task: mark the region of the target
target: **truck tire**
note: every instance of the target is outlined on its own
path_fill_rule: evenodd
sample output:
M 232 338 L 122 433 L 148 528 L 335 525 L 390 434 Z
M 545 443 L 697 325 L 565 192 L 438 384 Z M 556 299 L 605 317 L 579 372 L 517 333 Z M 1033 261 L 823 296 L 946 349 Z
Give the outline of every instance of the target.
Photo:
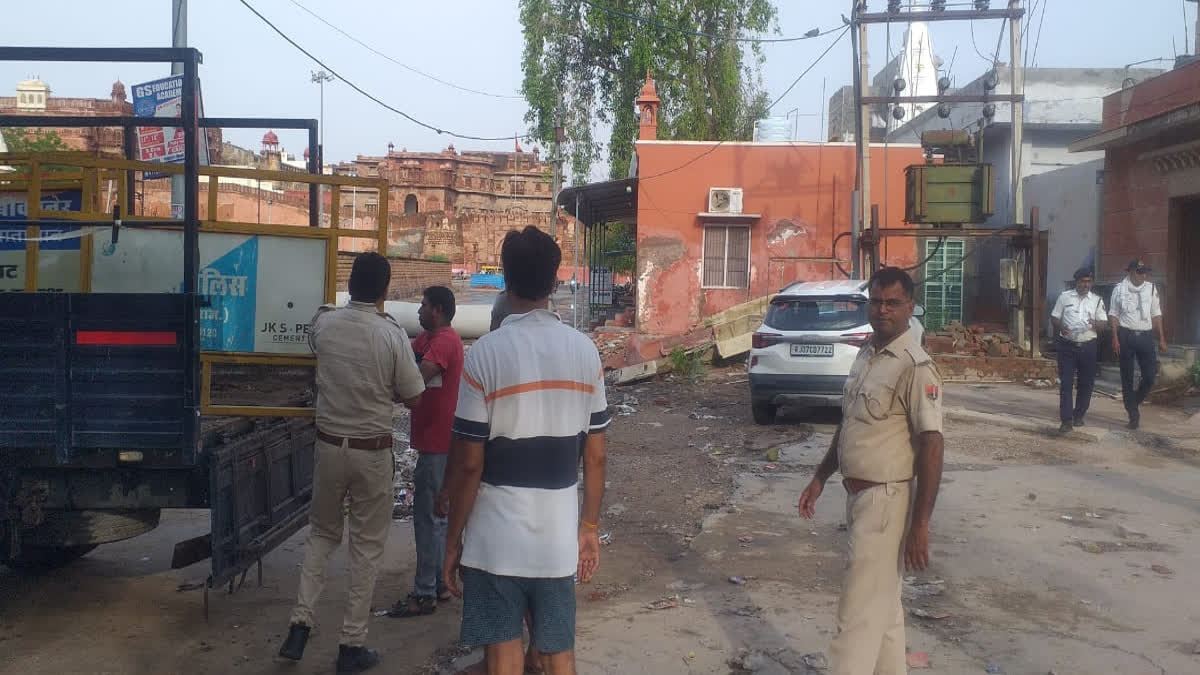
M 777 406 L 766 402 L 752 402 L 752 413 L 754 421 L 760 425 L 771 425 L 775 423 L 777 411 Z
M 13 559 L 7 559 L 2 561 L 5 565 L 17 571 L 29 573 L 33 573 L 50 570 L 64 566 L 82 557 L 97 547 L 97 545 L 55 547 L 49 546 L 23 547 L 19 555 Z

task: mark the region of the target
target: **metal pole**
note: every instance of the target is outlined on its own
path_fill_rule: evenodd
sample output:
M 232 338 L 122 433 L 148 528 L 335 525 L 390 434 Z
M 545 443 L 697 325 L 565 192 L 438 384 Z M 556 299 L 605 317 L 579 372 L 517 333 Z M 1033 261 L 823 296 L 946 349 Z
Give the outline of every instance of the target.
M 193 460 L 199 428 L 200 385 L 199 368 L 200 340 L 198 283 L 199 263 L 198 179 L 197 104 L 196 99 L 197 55 L 194 51 L 183 65 L 183 80 L 181 120 L 184 138 L 184 169 L 183 182 L 184 192 L 183 215 L 184 264 L 182 289 L 185 297 L 185 322 L 187 329 L 186 341 L 191 362 L 185 372 L 185 407 L 194 412 L 188 415 L 185 424 L 186 441 L 183 460 L 188 463 Z
M 171 0 L 172 12 L 172 48 L 185 48 L 187 44 L 187 0 Z M 171 178 L 171 218 L 180 218 L 185 207 L 184 181 L 186 176 L 174 175 Z M 173 62 L 171 68 L 171 75 L 185 74 L 185 63 Z M 188 100 L 188 96 L 184 96 L 183 101 Z M 187 138 L 185 129 L 185 143 Z
M 323 70 L 311 71 L 311 81 L 318 84 L 320 89 L 319 100 L 319 139 L 315 153 L 310 153 L 315 155 L 315 170 L 310 161 L 310 171 L 319 174 L 323 173 L 324 133 L 325 129 L 324 118 L 324 84 L 335 78 Z M 323 213 L 325 186 L 321 184 L 317 190 L 317 202 L 316 206 L 317 222 L 321 222 Z
M 580 209 L 580 196 L 578 192 L 576 194 L 574 216 L 575 220 L 573 225 L 574 235 L 573 298 L 573 327 L 578 328 L 578 294 L 580 282 L 579 276 L 579 228 L 581 221 L 579 217 Z

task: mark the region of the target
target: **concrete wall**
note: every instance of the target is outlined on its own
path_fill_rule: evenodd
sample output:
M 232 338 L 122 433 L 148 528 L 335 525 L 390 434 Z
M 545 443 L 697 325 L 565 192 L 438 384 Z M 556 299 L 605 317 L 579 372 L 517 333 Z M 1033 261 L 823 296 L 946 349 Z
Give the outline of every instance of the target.
M 1053 307 L 1054 302 L 1062 291 L 1073 286 L 1073 272 L 1081 267 L 1095 267 L 1101 215 L 1101 184 L 1099 176 L 1103 175 L 1104 161 L 1101 159 L 1032 176 L 1024 180 L 1026 204 L 1039 208 L 1040 229 L 1048 232 L 1047 275 L 1045 291 L 1048 309 Z M 1048 317 L 1042 317 L 1043 322 L 1048 322 Z
M 855 169 L 854 144 L 785 144 L 638 142 L 637 147 L 639 171 L 637 237 L 637 330 L 646 335 L 669 336 L 684 334 L 712 314 L 773 292 L 794 281 L 842 278 L 832 259 L 849 260 L 849 236 L 840 238 L 835 255 L 833 240 L 850 229 L 851 201 Z M 707 210 L 708 187 L 741 187 L 744 191 L 743 212 L 762 215 L 750 225 L 750 284 L 746 289 L 702 289 L 704 222 L 696 215 Z M 923 161 L 919 147 L 894 145 L 885 152 L 883 146 L 872 146 L 872 196 L 887 227 L 904 227 L 904 167 Z M 907 238 L 889 238 L 884 251 L 885 263 L 904 266 L 915 264 L 915 242 Z

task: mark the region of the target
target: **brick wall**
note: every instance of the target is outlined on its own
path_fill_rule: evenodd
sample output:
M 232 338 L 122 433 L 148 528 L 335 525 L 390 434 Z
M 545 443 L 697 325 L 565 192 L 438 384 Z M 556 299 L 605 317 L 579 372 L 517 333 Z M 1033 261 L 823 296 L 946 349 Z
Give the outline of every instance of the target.
M 388 299 L 393 300 L 405 300 L 419 297 L 424 288 L 435 285 L 451 286 L 451 264 L 447 262 L 439 262 L 410 258 L 390 257 L 392 276 Z M 340 252 L 338 257 L 337 284 L 337 291 L 348 291 L 348 281 L 356 253 Z
M 1053 383 L 1057 377 L 1057 369 L 1056 362 L 1048 359 L 1038 359 L 1014 357 L 1007 358 L 999 357 L 967 356 L 946 354 L 937 354 L 933 358 L 944 381 L 1011 381 L 1023 383 L 1027 380 L 1048 380 Z

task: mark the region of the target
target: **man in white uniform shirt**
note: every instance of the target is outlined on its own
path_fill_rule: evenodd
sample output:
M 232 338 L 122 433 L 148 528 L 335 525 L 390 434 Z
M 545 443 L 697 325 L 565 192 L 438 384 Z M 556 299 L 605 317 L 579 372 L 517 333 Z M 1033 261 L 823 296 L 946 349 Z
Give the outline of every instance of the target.
M 1091 292 L 1094 280 L 1092 270 L 1083 267 L 1074 273 L 1075 288 L 1062 292 L 1051 313 L 1051 321 L 1055 331 L 1060 383 L 1060 407 L 1061 433 L 1070 432 L 1073 427 L 1082 426 L 1089 406 L 1096 375 L 1098 334 L 1108 319 L 1102 298 Z M 1078 382 L 1078 393 L 1075 397 L 1076 378 Z
M 1152 389 L 1157 371 L 1157 358 L 1154 338 L 1157 337 L 1157 346 L 1164 354 L 1167 350 L 1160 298 L 1154 284 L 1148 281 L 1149 267 L 1139 258 L 1128 265 L 1128 276 L 1113 289 L 1109 314 L 1113 330 L 1113 350 L 1119 355 L 1124 404 L 1129 416 L 1129 428 L 1137 429 L 1140 423 L 1139 407 Z M 1135 390 L 1133 377 L 1135 360 L 1141 373 L 1140 385 Z
M 603 432 L 609 424 L 601 361 L 593 342 L 546 309 L 561 260 L 561 250 L 548 235 L 531 226 L 507 234 L 501 250 L 510 315 L 502 321 L 500 328 L 483 336 L 467 352 L 453 428 L 455 435 L 448 476 L 450 508 L 444 578 L 451 592 L 464 598 L 461 640 L 466 647 L 485 645 L 489 672 L 504 675 L 523 673 L 522 617 L 531 613 L 532 641 L 550 675 L 575 674 L 575 575 L 587 582 L 594 573 L 599 559 L 598 523 L 604 489 L 605 449 Z M 580 455 L 584 465 L 583 505 L 579 503 L 577 483 Z

